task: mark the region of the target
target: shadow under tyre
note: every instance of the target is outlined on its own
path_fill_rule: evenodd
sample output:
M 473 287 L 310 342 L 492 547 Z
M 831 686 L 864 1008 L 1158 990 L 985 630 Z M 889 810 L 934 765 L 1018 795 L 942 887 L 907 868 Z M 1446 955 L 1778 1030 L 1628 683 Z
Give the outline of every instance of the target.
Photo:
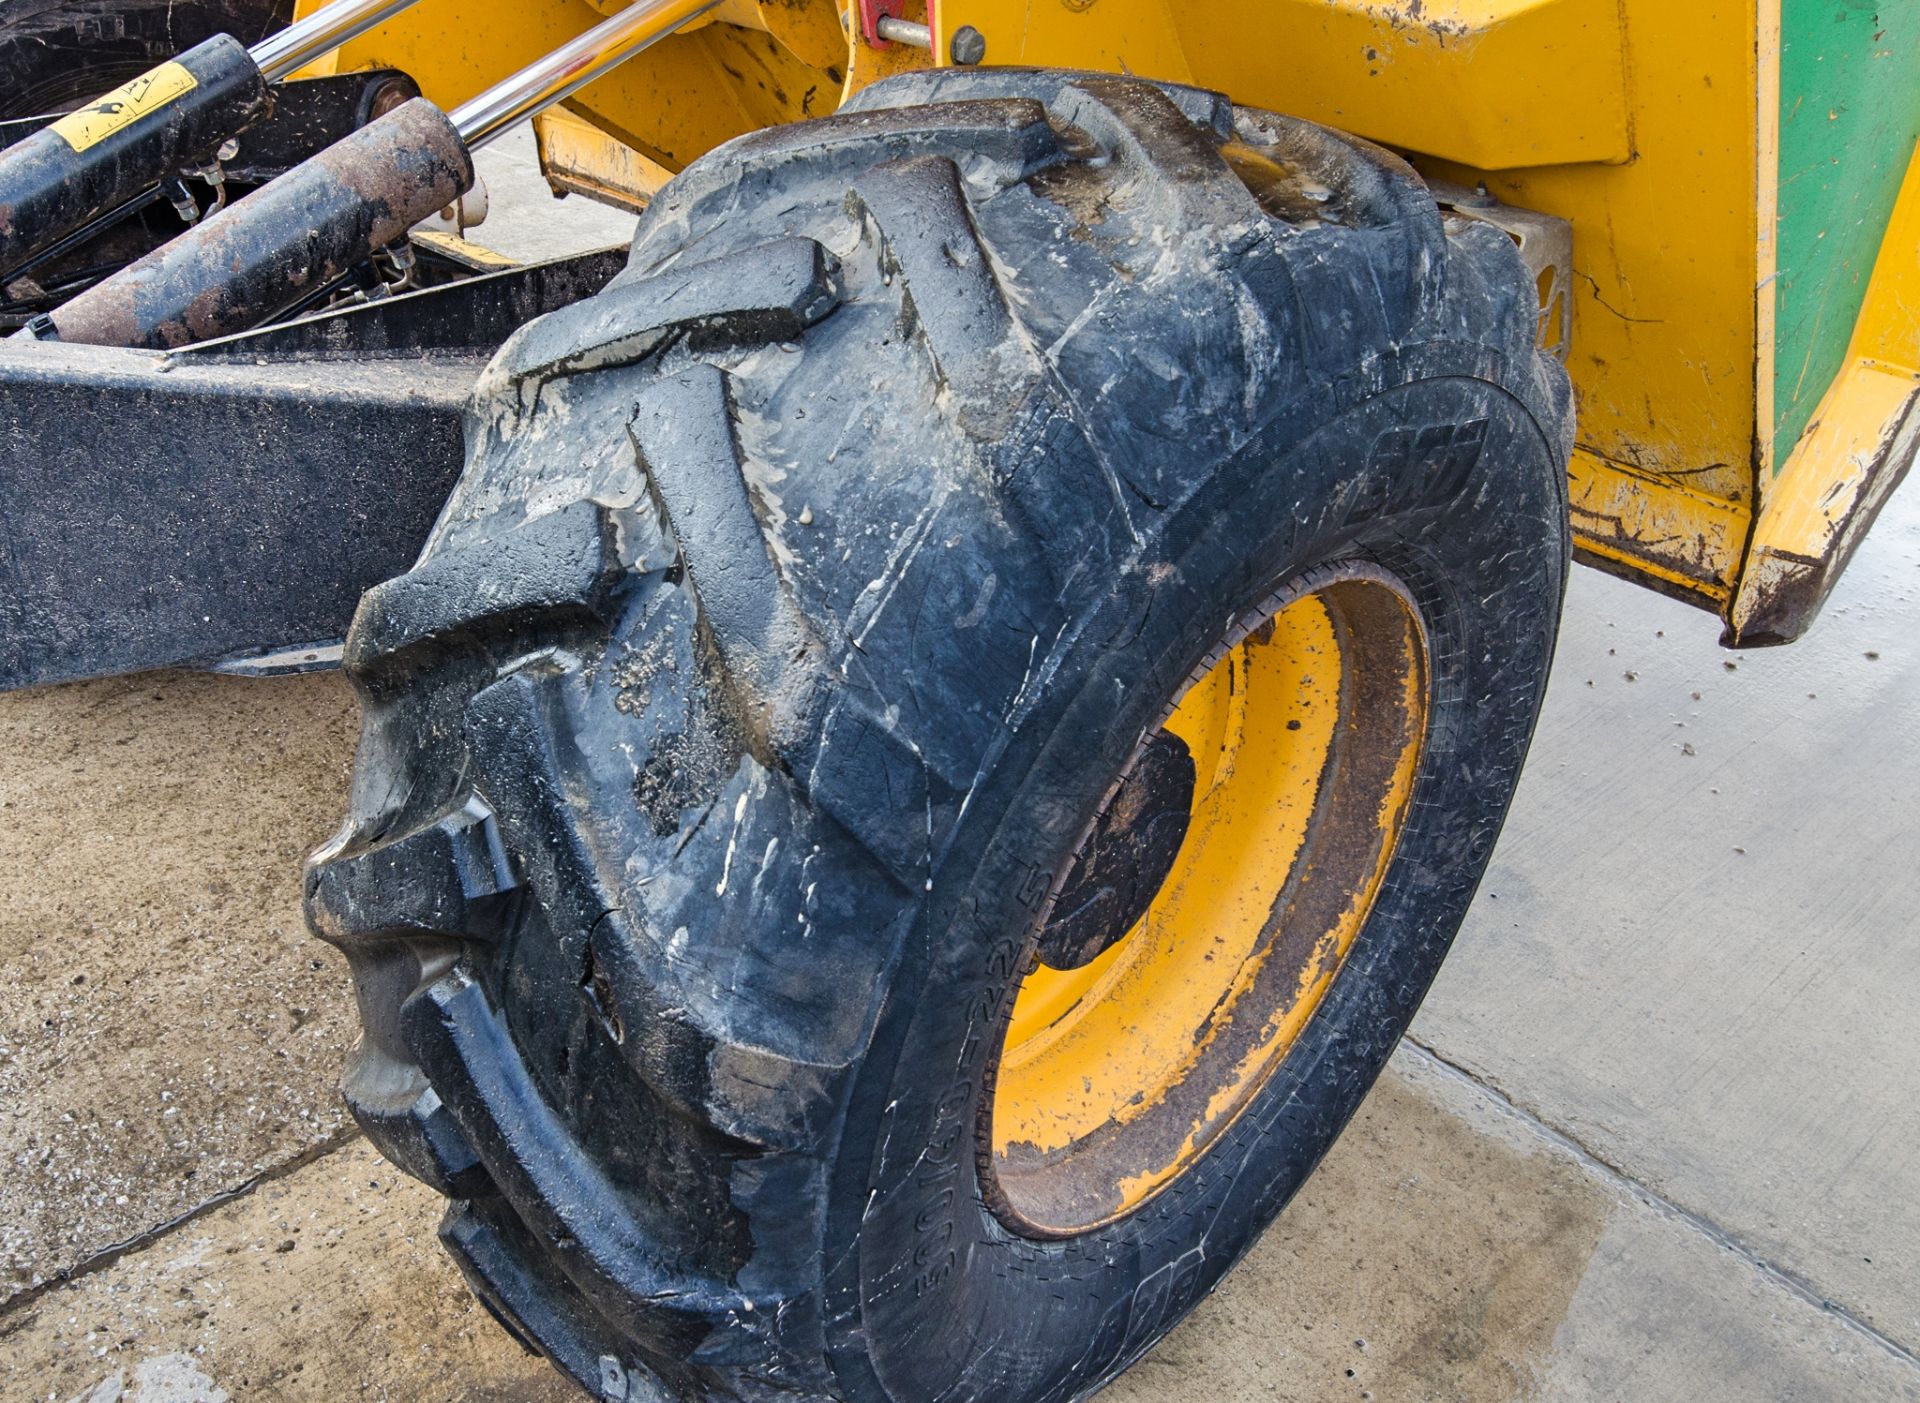
M 1567 565 L 1568 383 L 1534 348 L 1537 302 L 1516 250 L 1486 225 L 1446 223 L 1409 169 L 1369 145 L 1197 91 L 1069 73 L 912 74 L 872 88 L 840 116 L 736 140 L 677 178 L 642 218 L 629 267 L 601 296 L 522 328 L 483 376 L 469 415 L 470 464 L 416 569 L 365 597 L 346 654 L 366 715 L 349 821 L 309 868 L 310 918 L 353 961 L 365 1031 L 344 1089 L 384 1152 L 451 1199 L 442 1238 L 494 1312 L 599 1398 L 1033 1403 L 1084 1396 L 1128 1366 L 1209 1291 L 1302 1184 L 1366 1094 L 1434 976 L 1485 866 L 1521 766 L 1544 687 Z

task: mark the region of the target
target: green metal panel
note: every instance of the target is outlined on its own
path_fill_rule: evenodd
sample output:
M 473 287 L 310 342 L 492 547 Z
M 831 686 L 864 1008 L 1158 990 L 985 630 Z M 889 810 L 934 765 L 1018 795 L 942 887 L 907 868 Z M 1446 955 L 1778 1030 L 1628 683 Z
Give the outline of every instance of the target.
M 1779 192 L 1777 247 L 1774 460 L 1777 471 L 1800 435 L 1841 364 L 1891 210 L 1920 130 L 1920 0 L 1882 0 L 1877 4 L 1841 0 L 1783 0 Z

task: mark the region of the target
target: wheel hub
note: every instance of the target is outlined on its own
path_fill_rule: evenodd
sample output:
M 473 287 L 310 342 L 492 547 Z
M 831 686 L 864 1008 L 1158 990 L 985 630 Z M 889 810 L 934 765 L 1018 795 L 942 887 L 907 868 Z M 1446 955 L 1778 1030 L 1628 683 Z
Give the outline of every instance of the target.
M 1039 940 L 1041 963 L 1061 971 L 1082 968 L 1102 955 L 1133 930 L 1170 873 L 1189 828 L 1196 771 L 1190 748 L 1181 737 L 1165 729 L 1155 732 L 1143 746 L 1077 856 Z
M 1007 1225 L 1034 1237 L 1073 1236 L 1130 1213 L 1182 1177 L 1237 1120 L 1289 1056 L 1342 973 L 1383 883 L 1410 806 L 1428 721 L 1429 659 L 1420 611 L 1399 581 L 1370 564 L 1354 563 L 1314 570 L 1243 616 L 1208 653 L 1120 779 L 1079 850 L 1036 942 L 1039 959 L 1016 992 L 994 1070 L 983 1143 L 991 1169 L 989 1200 Z

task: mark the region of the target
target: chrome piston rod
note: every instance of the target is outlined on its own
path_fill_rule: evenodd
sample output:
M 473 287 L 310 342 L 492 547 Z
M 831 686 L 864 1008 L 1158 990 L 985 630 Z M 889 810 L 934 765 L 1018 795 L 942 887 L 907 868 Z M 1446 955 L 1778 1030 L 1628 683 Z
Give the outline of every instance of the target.
M 449 118 L 470 150 L 477 149 L 514 124 L 549 107 L 716 6 L 721 0 L 636 0 L 633 4 L 550 54 L 453 110 Z
M 248 52 L 268 82 L 276 82 L 411 7 L 418 0 L 337 0 L 249 48 Z

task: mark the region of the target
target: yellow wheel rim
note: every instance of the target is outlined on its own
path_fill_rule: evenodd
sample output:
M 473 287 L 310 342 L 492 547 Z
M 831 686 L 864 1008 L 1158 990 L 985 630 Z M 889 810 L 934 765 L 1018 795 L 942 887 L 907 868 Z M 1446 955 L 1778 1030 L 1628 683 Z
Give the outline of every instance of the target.
M 1130 1213 L 1185 1172 L 1238 1117 L 1291 1050 L 1343 969 L 1388 870 L 1406 815 L 1428 723 L 1428 651 L 1418 612 L 1398 582 L 1369 566 L 1322 571 L 1267 601 L 1215 648 L 1175 701 L 1164 723 L 1193 756 L 1194 780 L 1186 834 L 1167 876 L 1123 937 L 1080 969 L 1034 965 L 1016 995 L 995 1067 L 987 1118 L 995 1208 L 1017 1228 L 1042 1237 L 1075 1234 Z

